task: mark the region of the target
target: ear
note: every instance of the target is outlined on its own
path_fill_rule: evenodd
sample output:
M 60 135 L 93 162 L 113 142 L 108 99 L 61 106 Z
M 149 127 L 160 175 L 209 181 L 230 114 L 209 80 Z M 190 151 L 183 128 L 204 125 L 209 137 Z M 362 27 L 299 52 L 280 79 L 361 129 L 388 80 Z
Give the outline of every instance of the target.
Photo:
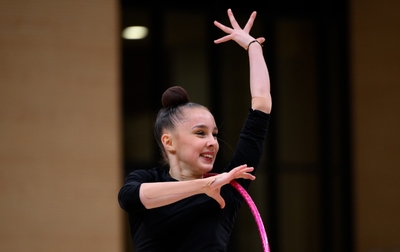
M 167 133 L 161 136 L 161 141 L 166 151 L 173 152 L 175 152 L 175 148 L 173 144 L 173 140 L 171 134 Z

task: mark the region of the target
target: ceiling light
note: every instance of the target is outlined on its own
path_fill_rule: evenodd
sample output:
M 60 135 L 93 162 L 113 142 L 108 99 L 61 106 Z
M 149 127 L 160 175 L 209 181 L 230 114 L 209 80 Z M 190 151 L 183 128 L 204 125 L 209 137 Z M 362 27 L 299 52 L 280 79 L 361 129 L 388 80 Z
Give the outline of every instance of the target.
M 122 37 L 125 39 L 134 40 L 142 39 L 146 37 L 148 33 L 148 31 L 147 27 L 141 26 L 132 26 L 125 28 L 122 33 Z

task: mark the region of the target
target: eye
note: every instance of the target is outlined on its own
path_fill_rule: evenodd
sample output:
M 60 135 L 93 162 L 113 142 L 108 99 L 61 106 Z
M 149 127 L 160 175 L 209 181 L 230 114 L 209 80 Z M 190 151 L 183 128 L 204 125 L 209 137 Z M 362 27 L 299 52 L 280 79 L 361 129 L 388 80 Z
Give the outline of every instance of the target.
M 217 138 L 218 137 L 218 133 L 213 133 L 214 138 Z
M 197 135 L 202 136 L 206 135 L 205 134 L 205 132 L 203 131 L 198 131 L 194 133 Z

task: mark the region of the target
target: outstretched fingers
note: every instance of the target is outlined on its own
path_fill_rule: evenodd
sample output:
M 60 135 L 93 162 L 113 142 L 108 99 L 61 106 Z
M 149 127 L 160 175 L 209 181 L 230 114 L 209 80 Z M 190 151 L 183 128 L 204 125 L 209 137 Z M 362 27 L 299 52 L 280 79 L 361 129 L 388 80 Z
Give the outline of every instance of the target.
M 205 189 L 204 193 L 208 195 L 210 197 L 217 201 L 221 208 L 225 208 L 225 201 L 220 194 L 220 190 L 223 185 L 229 184 L 232 180 L 241 178 L 243 179 L 247 179 L 254 180 L 255 176 L 250 173 L 255 169 L 252 167 L 247 167 L 247 165 L 241 165 L 237 167 L 236 167 L 229 172 L 213 176 L 214 180 L 210 181 L 210 182 L 205 188 Z
M 229 9 L 227 10 L 228 16 L 228 17 L 233 28 L 236 29 L 241 29 L 241 28 L 237 22 L 235 18 L 231 9 Z
M 231 32 L 232 34 L 233 29 L 226 26 L 222 24 L 217 21 L 214 21 L 214 25 L 218 27 L 220 29 L 226 33 L 230 34 Z
M 219 28 L 221 30 L 226 33 L 226 35 L 218 39 L 214 40 L 214 43 L 218 44 L 232 40 L 239 44 L 242 47 L 247 50 L 248 44 L 255 39 L 249 34 L 251 29 L 252 29 L 257 13 L 256 11 L 253 11 L 244 28 L 242 29 L 239 25 L 235 18 L 231 9 L 228 9 L 228 17 L 230 21 L 231 25 L 231 27 L 226 26 L 218 22 L 219 21 L 214 21 L 215 26 Z M 259 40 L 258 40 L 261 44 L 263 42 Z
M 228 41 L 232 39 L 232 35 L 231 34 L 233 31 L 233 29 L 226 26 L 222 24 L 217 21 L 214 21 L 214 25 L 229 35 L 223 36 L 223 37 L 213 41 L 215 42 L 213 43 L 219 44 L 217 43 L 222 43 Z
M 257 12 L 255 11 L 253 11 L 251 15 L 250 16 L 250 17 L 245 26 L 243 29 L 246 33 L 250 33 L 250 31 L 254 23 L 255 17 L 256 19 Z
M 255 169 L 253 167 L 249 167 L 246 165 L 241 165 L 231 170 L 232 175 L 233 179 L 237 179 L 240 178 L 254 180 L 255 178 L 256 177 L 249 172 L 251 172 Z

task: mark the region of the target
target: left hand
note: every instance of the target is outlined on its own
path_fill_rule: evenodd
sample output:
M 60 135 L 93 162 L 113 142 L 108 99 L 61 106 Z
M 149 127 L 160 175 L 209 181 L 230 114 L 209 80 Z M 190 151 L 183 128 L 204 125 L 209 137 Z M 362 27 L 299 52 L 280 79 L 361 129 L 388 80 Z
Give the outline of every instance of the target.
M 249 167 L 246 165 L 241 165 L 228 172 L 227 172 L 220 174 L 208 178 L 206 178 L 210 180 L 210 184 L 206 187 L 204 189 L 204 193 L 218 202 L 221 208 L 225 208 L 225 201 L 220 194 L 221 187 L 225 185 L 230 183 L 232 180 L 241 178 L 245 179 L 254 180 L 255 176 L 250 173 L 255 169 L 253 167 Z
M 231 40 L 235 41 L 242 47 L 246 50 L 250 42 L 254 40 L 254 36 L 253 38 L 249 33 L 253 25 L 257 13 L 254 11 L 251 15 L 244 28 L 242 29 L 237 22 L 233 14 L 231 9 L 228 9 L 228 15 L 232 28 L 226 27 L 228 26 L 223 25 L 217 21 L 214 21 L 215 26 L 216 26 L 226 33 L 229 34 L 225 36 L 214 41 L 217 44 L 225 42 Z M 257 39 L 260 44 L 262 44 L 265 40 L 265 38 L 261 37 Z

